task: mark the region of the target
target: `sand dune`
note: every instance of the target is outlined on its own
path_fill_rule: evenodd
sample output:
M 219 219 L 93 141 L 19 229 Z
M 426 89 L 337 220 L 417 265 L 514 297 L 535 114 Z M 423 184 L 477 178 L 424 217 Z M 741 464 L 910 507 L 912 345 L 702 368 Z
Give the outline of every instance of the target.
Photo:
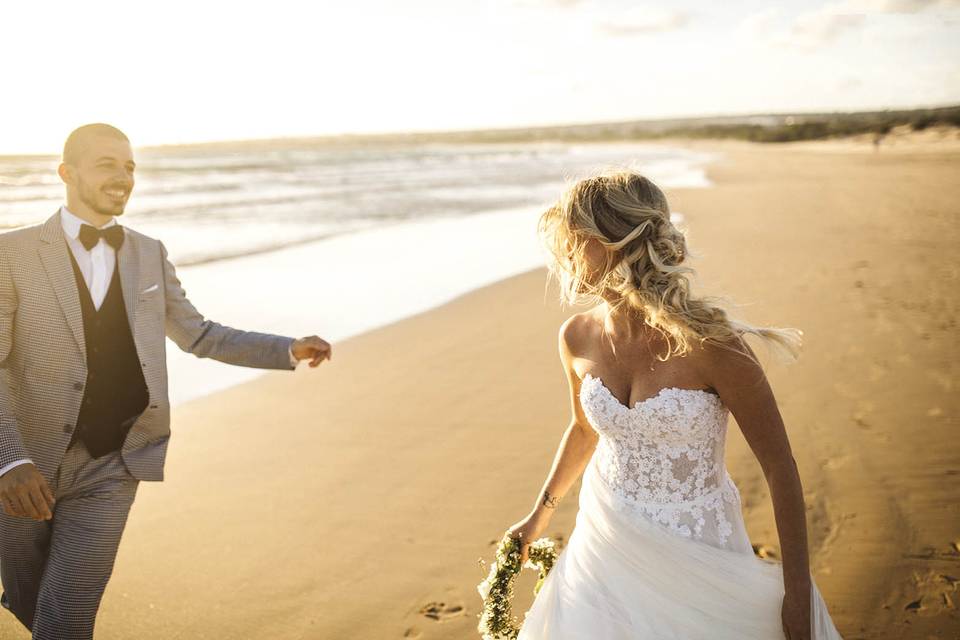
M 569 312 L 559 309 L 540 269 L 468 294 L 448 305 L 337 345 L 333 362 L 316 371 L 271 374 L 176 409 L 166 483 L 142 485 L 99 618 L 98 639 L 267 638 L 475 639 L 480 557 L 488 558 L 501 531 L 525 513 L 540 485 L 567 419 L 565 384 L 556 353 L 556 328 Z M 814 575 L 844 638 L 955 638 L 960 631 L 957 584 L 960 573 L 960 448 L 957 444 L 957 262 L 960 153 L 861 150 L 698 143 L 725 153 L 709 171 L 715 189 L 672 191 L 672 202 L 690 224 L 690 244 L 702 254 L 700 291 L 727 294 L 744 306 L 734 312 L 754 322 L 803 328 L 807 344 L 800 363 L 787 367 L 765 358 L 805 484 Z M 758 465 L 732 422 L 727 463 L 742 492 L 750 538 L 764 554 L 779 555 L 771 504 Z M 550 533 L 568 537 L 577 508 L 573 493 L 560 507 Z M 1 637 L 24 638 L 6 615 L 0 619 Z M 527 575 L 516 608 L 529 604 Z

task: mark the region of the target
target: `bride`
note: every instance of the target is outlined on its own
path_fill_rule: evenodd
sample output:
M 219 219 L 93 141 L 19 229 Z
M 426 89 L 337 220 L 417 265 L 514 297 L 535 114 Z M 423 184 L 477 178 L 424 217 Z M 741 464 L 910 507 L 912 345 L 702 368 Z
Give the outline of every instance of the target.
M 840 638 L 809 570 L 804 502 L 800 479 L 775 398 L 745 334 L 756 335 L 796 357 L 801 342 L 799 330 L 753 327 L 733 319 L 708 298 L 691 296 L 685 236 L 673 225 L 665 196 L 649 179 L 631 172 L 619 172 L 579 181 L 541 217 L 539 228 L 555 259 L 552 269 L 560 281 L 563 298 L 570 303 L 591 295 L 600 305 L 563 323 L 558 345 L 570 388 L 572 417 L 533 511 L 508 531 L 521 542 L 525 561 L 529 543 L 541 536 L 560 500 L 583 473 L 575 530 L 527 614 L 518 639 L 706 639 L 815 640 Z M 763 469 L 771 493 L 783 559 L 782 565 L 755 557 L 743 523 L 739 493 L 724 465 L 724 442 L 728 416 L 732 414 Z

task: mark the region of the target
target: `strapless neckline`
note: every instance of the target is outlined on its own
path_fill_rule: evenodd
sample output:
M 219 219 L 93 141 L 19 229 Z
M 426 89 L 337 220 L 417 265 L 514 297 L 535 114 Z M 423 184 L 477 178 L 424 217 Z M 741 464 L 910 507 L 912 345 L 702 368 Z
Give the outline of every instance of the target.
M 716 402 L 722 404 L 719 395 L 700 389 L 695 389 L 681 388 L 673 386 L 664 387 L 658 390 L 654 395 L 642 400 L 638 400 L 631 406 L 626 405 L 616 397 L 599 376 L 594 376 L 588 373 L 583 376 L 583 383 L 587 383 L 590 380 L 595 380 L 606 395 L 622 408 L 627 411 L 636 410 L 647 404 L 649 404 L 666 395 L 688 393 L 705 395 L 716 400 Z

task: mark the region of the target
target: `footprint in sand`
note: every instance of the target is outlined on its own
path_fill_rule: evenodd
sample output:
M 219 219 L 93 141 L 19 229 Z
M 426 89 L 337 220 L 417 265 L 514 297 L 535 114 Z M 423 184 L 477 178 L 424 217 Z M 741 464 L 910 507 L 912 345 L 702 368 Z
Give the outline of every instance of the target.
M 831 470 L 835 470 L 840 468 L 846 464 L 849 459 L 849 455 L 842 455 L 831 457 L 826 459 L 822 465 L 824 469 Z
M 466 615 L 466 611 L 464 606 L 460 604 L 449 604 L 442 602 L 430 602 L 422 607 L 419 612 L 423 616 L 434 621 L 443 622 L 448 620 Z
M 853 414 L 852 418 L 855 423 L 862 429 L 871 429 L 870 424 L 867 419 L 868 413 L 863 411 L 858 411 Z
M 907 611 L 919 611 L 923 609 L 922 598 L 921 599 L 915 600 L 905 605 L 904 610 Z
M 957 607 L 955 600 L 960 579 L 955 576 L 938 572 L 934 570 L 929 570 L 924 573 L 914 572 L 912 588 L 915 599 L 903 604 L 903 611 L 925 616 L 934 616 L 955 611 Z
M 415 628 L 408 628 L 404 633 L 403 638 L 413 639 L 417 639 L 422 636 L 422 632 Z
M 851 416 L 854 422 L 862 429 L 871 429 L 871 424 L 870 417 L 876 407 L 872 402 L 861 400 L 857 404 L 857 409 Z

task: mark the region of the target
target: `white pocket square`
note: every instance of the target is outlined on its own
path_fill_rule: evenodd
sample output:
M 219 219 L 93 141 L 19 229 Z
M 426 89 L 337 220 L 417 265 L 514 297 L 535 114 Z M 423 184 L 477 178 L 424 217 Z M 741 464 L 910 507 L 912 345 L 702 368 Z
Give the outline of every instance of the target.
M 141 292 L 143 294 L 149 293 L 158 289 L 158 284 L 154 284 L 149 287 Z

